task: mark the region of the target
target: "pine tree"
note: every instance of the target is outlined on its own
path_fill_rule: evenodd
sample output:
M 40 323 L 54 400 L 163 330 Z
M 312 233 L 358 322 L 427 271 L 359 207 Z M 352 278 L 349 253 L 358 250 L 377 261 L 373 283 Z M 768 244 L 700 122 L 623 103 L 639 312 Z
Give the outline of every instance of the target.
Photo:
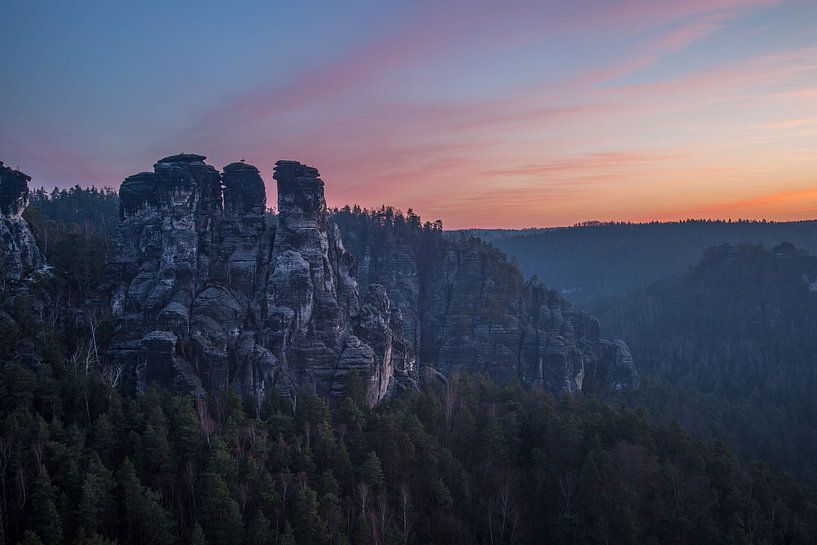
M 109 467 L 115 467 L 114 463 L 114 456 L 117 446 L 115 436 L 115 429 L 108 414 L 102 413 L 94 423 L 92 431 L 93 438 L 92 441 L 94 449 L 99 455 L 102 461 Z
M 189 541 L 189 545 L 206 545 L 206 542 L 203 530 L 199 522 L 196 522 L 193 527 Z
M 115 545 L 115 542 L 109 540 L 97 533 L 87 533 L 84 528 L 81 527 L 76 537 L 72 540 L 71 545 Z
M 202 475 L 202 483 L 199 496 L 199 517 L 207 540 L 211 543 L 238 543 L 243 539 L 244 527 L 238 504 L 230 495 L 227 485 L 222 477 L 217 473 L 210 471 Z
M 175 408 L 172 418 L 172 438 L 177 454 L 179 468 L 182 467 L 187 460 L 194 458 L 198 455 L 202 441 L 202 434 L 199 420 L 193 408 L 192 402 L 186 396 L 175 400 Z
M 366 408 L 365 399 L 365 386 L 361 377 L 357 369 L 353 369 L 347 374 L 344 386 L 344 398 L 350 400 L 361 409 Z
M 248 545 L 265 545 L 271 542 L 272 534 L 269 520 L 260 509 L 257 509 L 250 522 L 247 529 L 247 533 L 245 543 Z
M 295 535 L 299 545 L 318 545 L 327 541 L 326 528 L 325 523 L 318 511 L 317 493 L 306 485 L 302 485 L 296 493 L 294 503 L 294 521 Z
M 167 419 L 160 407 L 151 407 L 144 431 L 140 436 L 142 455 L 137 458 L 141 463 L 140 467 L 142 475 L 147 479 L 146 483 L 155 489 L 166 491 L 167 482 L 171 478 L 175 468 L 174 457 L 170 442 Z M 158 404 L 158 400 L 153 402 Z
M 42 542 L 36 533 L 30 530 L 26 530 L 23 538 L 18 545 L 44 545 L 43 540 Z
M 112 524 L 116 517 L 116 505 L 114 496 L 115 484 L 112 474 L 102 463 L 94 451 L 86 471 L 86 477 L 82 487 L 82 493 L 79 508 L 79 525 L 91 535 L 99 531 L 102 523 Z
M 56 507 L 56 491 L 45 468 L 41 468 L 34 485 L 34 489 L 31 498 L 32 504 L 31 527 L 35 532 L 44 545 L 61 545 L 63 537 L 62 522 Z
M 361 477 L 363 481 L 367 483 L 375 494 L 381 494 L 385 492 L 385 482 L 380 460 L 375 451 L 371 451 L 361 469 Z
M 373 545 L 372 532 L 372 526 L 367 516 L 363 513 L 361 513 L 356 520 L 353 533 L 354 537 L 353 542 L 357 545 Z
M 286 521 L 284 531 L 280 536 L 278 541 L 279 545 L 298 545 L 295 536 L 293 529 L 289 522 L 290 521 Z
M 145 545 L 172 543 L 176 542 L 175 525 L 171 517 L 161 505 L 161 495 L 157 492 L 141 485 L 132 463 L 126 458 L 118 474 L 120 493 L 124 506 L 127 523 L 127 536 L 129 541 L 133 538 Z

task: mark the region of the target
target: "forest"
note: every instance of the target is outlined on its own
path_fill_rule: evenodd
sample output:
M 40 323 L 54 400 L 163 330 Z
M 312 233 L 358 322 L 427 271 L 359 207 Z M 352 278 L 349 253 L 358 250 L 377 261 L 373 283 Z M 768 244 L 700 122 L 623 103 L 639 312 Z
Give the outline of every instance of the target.
M 817 381 L 817 257 L 786 243 L 770 248 L 759 245 L 724 245 L 708 249 L 695 267 L 683 274 L 622 296 L 616 296 L 593 302 L 594 312 L 611 331 L 626 338 L 644 375 L 650 377 L 635 396 L 655 413 L 679 419 L 687 428 L 701 435 L 726 439 L 746 458 L 765 458 L 814 484 L 817 480 L 817 404 L 814 397 Z
M 397 544 L 414 543 L 813 543 L 817 536 L 817 499 L 814 492 L 763 463 L 741 464 L 723 443 L 695 441 L 677 424 L 652 421 L 642 407 L 614 406 L 593 398 L 554 397 L 511 384 L 500 387 L 482 377 L 453 376 L 422 391 L 396 397 L 372 412 L 361 403 L 359 378 L 350 374 L 346 396 L 332 412 L 320 397 L 300 396 L 294 412 L 288 400 L 271 400 L 261 408 L 243 407 L 235 396 L 192 399 L 153 389 L 140 398 L 123 398 L 96 369 L 49 360 L 46 352 L 36 371 L 8 359 L 2 370 L 2 439 L 0 443 L 5 541 L 24 544 L 95 543 Z
M 817 221 L 792 222 L 687 220 L 678 222 L 625 223 L 586 222 L 570 227 L 548 229 L 508 230 L 473 230 L 474 234 L 490 242 L 516 261 L 525 275 L 535 275 L 543 284 L 561 291 L 574 303 L 582 305 L 598 298 L 622 294 L 683 273 L 698 262 L 704 251 L 708 248 L 728 243 L 735 245 L 746 243 L 762 244 L 771 247 L 786 241 L 813 253 L 817 252 Z
M 770 379 L 801 382 L 802 392 L 790 400 L 800 414 L 814 414 L 808 399 L 808 366 L 789 359 L 807 353 L 783 352 L 786 361 L 768 361 L 771 370 L 790 369 L 783 374 L 762 372 L 753 360 L 747 385 L 701 390 L 702 378 L 742 365 L 739 339 L 729 340 L 718 368 L 694 354 L 670 364 L 645 341 L 659 330 L 625 331 L 649 380 L 637 393 L 555 395 L 511 381 L 500 385 L 477 373 L 427 374 L 420 390 L 406 389 L 372 409 L 364 401 L 360 376 L 350 372 L 342 398 L 331 401 L 301 393 L 295 399 L 272 396 L 259 406 L 228 392 L 191 397 L 152 387 L 139 397 L 122 393 L 116 372 L 103 361 L 111 326 L 108 316 L 94 313 L 93 298 L 106 287 L 105 264 L 114 251 L 109 227 L 118 215 L 115 192 L 76 188 L 55 193 L 35 192 L 26 213 L 55 273 L 29 293 L 6 299 L 0 321 L 0 484 L 3 493 L 0 544 L 93 544 L 479 544 L 570 543 L 753 544 L 817 543 L 817 495 L 800 466 L 769 455 L 777 447 L 748 449 L 749 438 L 708 428 L 706 422 L 739 412 L 745 405 L 725 406 L 720 399 L 739 399 L 747 405 L 760 394 L 773 401 L 754 409 L 769 422 L 755 432 L 774 438 L 786 389 Z M 722 297 L 737 297 L 742 285 L 728 274 L 744 274 L 747 284 L 766 286 L 765 275 L 758 281 L 749 265 L 802 281 L 812 261 L 802 252 L 785 261 L 772 251 L 754 248 L 709 253 L 696 275 L 678 280 L 678 285 L 699 294 L 705 273 L 734 288 Z M 691 295 L 676 291 L 652 292 L 649 304 L 636 299 L 637 312 L 622 304 L 621 315 L 600 315 L 605 324 L 636 315 L 651 320 L 673 306 L 671 298 Z M 398 225 L 403 236 L 438 238 L 440 226 L 392 211 L 388 225 Z M 346 228 L 373 229 L 371 221 L 384 211 L 373 213 L 339 211 Z M 742 307 L 729 310 L 742 327 L 768 331 L 768 323 L 756 324 Z M 708 332 L 701 315 L 676 317 L 656 324 L 665 332 L 682 319 Z M 793 301 L 805 332 L 811 325 L 803 301 Z M 375 229 L 360 237 L 388 244 L 392 235 Z M 790 334 L 797 323 L 781 321 L 779 331 Z M 772 336 L 768 346 L 779 347 L 784 340 Z M 783 287 L 764 296 L 792 294 Z M 799 482 L 781 467 L 806 477 Z M 808 444 L 790 448 L 808 454 Z

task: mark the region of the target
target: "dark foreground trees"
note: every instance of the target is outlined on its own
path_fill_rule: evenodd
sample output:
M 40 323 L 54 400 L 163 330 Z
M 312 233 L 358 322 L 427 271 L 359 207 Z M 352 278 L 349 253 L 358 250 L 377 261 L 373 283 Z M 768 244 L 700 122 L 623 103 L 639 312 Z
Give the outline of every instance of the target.
M 481 377 L 457 376 L 448 384 L 430 383 L 424 392 L 404 392 L 374 411 L 367 411 L 354 391 L 331 412 L 322 399 L 301 395 L 294 415 L 289 400 L 271 400 L 259 411 L 233 397 L 196 400 L 153 389 L 140 399 L 123 398 L 92 373 L 78 376 L 58 362 L 41 361 L 34 369 L 7 361 L 0 371 L 2 522 L 4 543 L 129 543 L 364 544 L 445 543 L 451 544 L 574 543 L 814 543 L 817 538 L 817 499 L 814 492 L 763 464 L 741 465 L 723 444 L 694 442 L 677 425 L 652 422 L 641 408 L 613 407 L 595 399 L 555 399 L 546 393 L 492 384 Z
M 452 377 L 447 385 L 433 379 L 421 392 L 405 391 L 372 412 L 364 407 L 359 377 L 350 374 L 347 398 L 334 400 L 332 411 L 322 399 L 301 394 L 297 401 L 271 399 L 260 407 L 229 396 L 194 399 L 152 389 L 139 399 L 120 395 L 115 370 L 104 364 L 107 317 L 87 310 L 66 312 L 95 294 L 108 248 L 92 240 L 108 223 L 108 213 L 90 218 L 81 230 L 57 228 L 39 234 L 50 237 L 50 255 L 57 273 L 44 304 L 28 293 L 3 302 L 0 318 L 0 544 L 268 544 L 513 544 L 517 543 L 704 544 L 817 543 L 817 500 L 813 491 L 764 464 L 740 464 L 723 444 L 696 441 L 671 422 L 652 421 L 644 410 L 584 397 L 556 399 L 542 392 L 495 385 L 481 377 Z M 382 209 L 368 215 L 392 227 L 382 235 L 409 236 L 425 248 L 441 236 L 440 227 Z M 39 199 L 48 221 L 61 221 L 61 211 L 101 196 L 77 193 Z M 345 212 L 348 222 L 368 221 L 361 213 Z

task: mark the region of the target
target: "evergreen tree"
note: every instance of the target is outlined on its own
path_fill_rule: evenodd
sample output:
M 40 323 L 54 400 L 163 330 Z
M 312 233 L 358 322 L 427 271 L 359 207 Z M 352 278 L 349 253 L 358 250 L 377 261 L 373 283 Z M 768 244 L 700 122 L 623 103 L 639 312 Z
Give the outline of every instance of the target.
M 264 545 L 271 543 L 273 535 L 271 529 L 269 521 L 262 511 L 259 508 L 254 514 L 247 528 L 247 533 L 245 541 L 246 545 Z
M 19 543 L 19 545 L 44 545 L 43 540 L 42 542 L 36 533 L 30 530 L 26 530 L 24 534 L 23 538 Z
M 346 377 L 344 385 L 344 399 L 348 399 L 358 407 L 362 409 L 366 406 L 365 401 L 365 385 L 356 368 L 349 371 Z
M 385 492 L 385 482 L 381 464 L 376 452 L 371 451 L 368 456 L 360 471 L 362 480 L 371 487 L 372 492 L 376 494 L 381 494 Z
M 116 503 L 114 495 L 116 484 L 110 471 L 104 466 L 95 452 L 94 452 L 89 463 L 83 485 L 79 507 L 79 524 L 90 536 L 101 530 L 109 531 L 110 524 L 116 519 Z
M 295 496 L 293 510 L 294 514 L 293 523 L 296 540 L 299 545 L 317 545 L 327 542 L 327 536 L 325 523 L 318 510 L 318 504 L 316 492 L 307 486 L 303 485 L 297 490 Z
M 243 522 L 238 504 L 231 496 L 226 483 L 220 474 L 209 471 L 202 476 L 202 482 L 199 497 L 199 519 L 208 543 L 240 543 L 243 538 L 244 528 Z
M 284 532 L 279 538 L 279 545 L 298 545 L 298 541 L 296 539 L 294 531 L 288 520 L 285 524 Z
M 61 545 L 63 538 L 63 532 L 62 521 L 56 507 L 56 491 L 45 468 L 41 468 L 35 481 L 31 499 L 32 504 L 31 527 L 44 545 Z
M 193 527 L 189 541 L 189 545 L 206 545 L 206 541 L 203 530 L 200 524 L 196 522 Z
M 127 523 L 125 541 L 136 540 L 146 545 L 171 544 L 176 542 L 173 519 L 161 505 L 161 497 L 159 493 L 141 485 L 133 464 L 126 458 L 118 473 L 119 487 Z

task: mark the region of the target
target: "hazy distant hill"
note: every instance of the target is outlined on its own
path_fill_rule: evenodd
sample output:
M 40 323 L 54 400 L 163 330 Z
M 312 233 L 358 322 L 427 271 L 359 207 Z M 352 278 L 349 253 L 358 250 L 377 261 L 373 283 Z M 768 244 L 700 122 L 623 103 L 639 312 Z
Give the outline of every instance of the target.
M 771 246 L 788 241 L 813 253 L 817 253 L 817 221 L 772 223 L 762 222 L 685 221 L 683 222 L 639 224 L 589 224 L 564 228 L 520 230 L 468 230 L 473 234 L 491 243 L 516 260 L 525 274 L 534 275 L 544 284 L 561 291 L 573 302 L 579 303 L 617 293 L 622 293 L 683 272 L 696 263 L 706 248 L 722 244 L 756 243 Z
M 654 413 L 675 418 L 697 431 L 731 440 L 747 458 L 763 457 L 813 482 L 817 482 L 817 405 L 814 394 L 817 382 L 817 258 L 784 243 L 771 249 L 756 245 L 724 245 L 708 249 L 699 263 L 683 274 L 621 296 L 613 296 L 590 304 L 608 332 L 627 340 L 643 374 L 664 385 L 657 389 L 646 387 L 645 402 Z

